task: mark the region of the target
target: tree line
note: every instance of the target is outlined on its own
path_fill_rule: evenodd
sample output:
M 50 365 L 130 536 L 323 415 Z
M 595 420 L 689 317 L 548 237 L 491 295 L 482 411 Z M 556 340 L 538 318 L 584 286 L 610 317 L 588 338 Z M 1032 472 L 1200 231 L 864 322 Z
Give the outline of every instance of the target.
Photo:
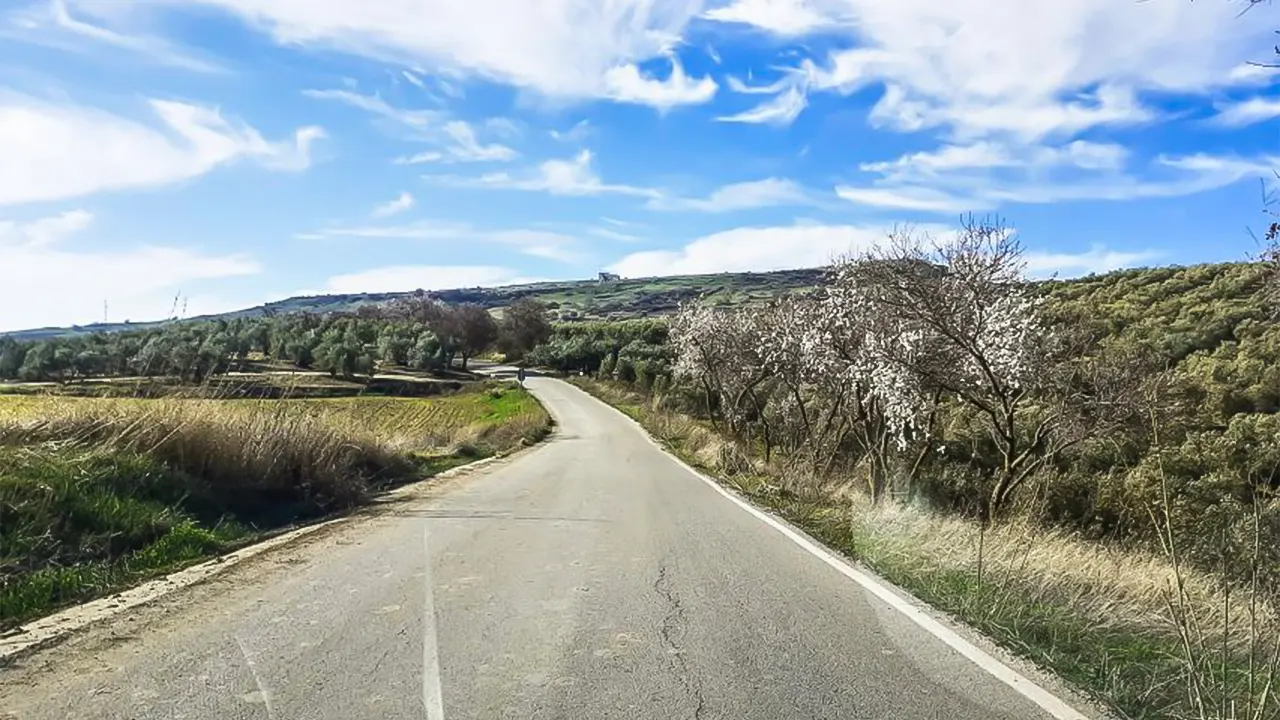
M 65 382 L 91 378 L 131 376 L 168 376 L 192 383 L 247 367 L 252 360 L 263 359 L 346 378 L 370 375 L 385 365 L 435 371 L 457 365 L 466 370 L 468 359 L 495 348 L 517 359 L 550 337 L 551 329 L 544 306 L 532 299 L 521 299 L 503 310 L 499 320 L 478 304 L 447 304 L 425 296 L 401 298 L 388 304 L 363 307 L 352 313 L 320 315 L 303 313 L 266 317 L 249 317 L 201 322 L 177 322 L 147 330 L 25 341 L 0 336 L 0 380 Z

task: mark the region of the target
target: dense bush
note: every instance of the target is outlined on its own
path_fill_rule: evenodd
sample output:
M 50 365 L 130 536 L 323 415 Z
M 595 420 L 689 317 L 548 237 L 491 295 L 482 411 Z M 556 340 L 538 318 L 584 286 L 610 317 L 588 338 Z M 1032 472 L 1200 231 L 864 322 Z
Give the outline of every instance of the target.
M 669 322 L 661 319 L 634 319 L 613 322 L 599 321 L 555 324 L 549 339 L 535 348 L 527 357 L 528 363 L 565 372 L 582 372 L 594 375 L 618 376 L 628 382 L 639 380 L 651 383 L 659 377 L 669 375 L 674 353 L 668 342 Z

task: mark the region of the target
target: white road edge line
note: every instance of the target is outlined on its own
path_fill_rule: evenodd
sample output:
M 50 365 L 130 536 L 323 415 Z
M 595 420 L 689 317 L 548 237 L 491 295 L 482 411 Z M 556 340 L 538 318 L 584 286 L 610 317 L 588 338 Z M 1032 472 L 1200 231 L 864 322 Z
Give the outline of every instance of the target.
M 667 450 L 637 422 L 614 408 L 615 412 L 637 427 L 647 440 L 689 473 L 730 501 L 783 535 L 874 595 L 891 608 L 905 616 L 917 625 L 946 644 L 986 672 L 1041 708 L 1056 720 L 1090 720 L 1090 718 L 973 644 L 914 604 L 906 600 L 872 576 L 857 569 L 825 548 L 818 545 L 767 513 L 755 507 L 724 488 L 716 481 L 697 470 Z
M 437 641 L 437 632 L 432 573 L 432 559 L 429 544 L 429 530 L 424 522 L 423 535 L 424 564 L 423 665 L 423 702 L 427 720 L 443 720 L 444 714 Z

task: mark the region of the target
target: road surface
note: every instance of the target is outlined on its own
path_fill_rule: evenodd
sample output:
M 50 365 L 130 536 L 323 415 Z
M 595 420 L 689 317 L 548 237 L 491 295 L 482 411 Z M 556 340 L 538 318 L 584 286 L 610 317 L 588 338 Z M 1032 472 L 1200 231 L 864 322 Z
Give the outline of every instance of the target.
M 732 502 L 657 449 L 624 417 L 562 381 L 533 377 L 527 383 L 555 415 L 560 427 L 553 441 L 467 477 L 451 480 L 240 566 L 0 671 L 0 718 L 27 720 L 101 719 L 284 720 L 575 718 L 774 720 L 840 718 L 980 720 L 1042 718 L 1051 716 L 798 544 Z

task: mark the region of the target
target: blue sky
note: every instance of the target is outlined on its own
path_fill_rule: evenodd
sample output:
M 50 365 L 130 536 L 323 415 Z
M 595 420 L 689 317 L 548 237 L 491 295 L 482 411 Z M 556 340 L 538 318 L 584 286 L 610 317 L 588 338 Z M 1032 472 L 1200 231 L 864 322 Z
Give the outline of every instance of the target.
M 609 0 L 0 0 L 0 329 L 102 320 L 152 319 L 212 312 L 300 294 L 425 289 L 591 276 L 605 268 L 630 276 L 814 266 L 877 242 L 897 224 L 944 236 L 966 211 L 998 213 L 1021 232 L 1031 274 L 1076 275 L 1126 266 L 1243 259 L 1257 249 L 1247 229 L 1262 226 L 1261 181 L 1278 167 L 1279 76 L 1269 67 L 1280 15 L 1269 3 L 1249 10 L 1230 0 Z

